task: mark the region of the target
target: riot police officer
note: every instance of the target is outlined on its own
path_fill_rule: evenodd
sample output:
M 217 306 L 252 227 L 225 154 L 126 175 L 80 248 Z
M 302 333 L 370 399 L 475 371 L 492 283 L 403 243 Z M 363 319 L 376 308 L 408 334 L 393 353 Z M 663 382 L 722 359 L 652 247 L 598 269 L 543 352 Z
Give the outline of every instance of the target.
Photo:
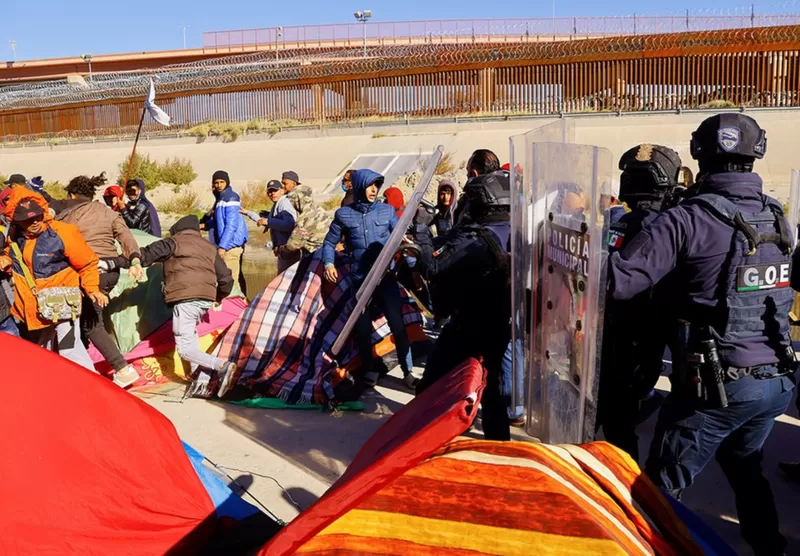
M 786 542 L 779 532 L 777 512 L 771 490 L 761 468 L 763 446 L 776 418 L 785 411 L 792 397 L 794 357 L 790 350 L 788 314 L 794 296 L 789 286 L 792 238 L 780 203 L 762 193 L 762 179 L 753 172 L 754 161 L 766 155 L 766 134 L 753 118 L 740 114 L 726 113 L 707 118 L 691 136 L 691 153 L 699 165 L 697 194 L 659 216 L 619 252 L 611 255 L 609 267 L 610 291 L 615 300 L 630 300 L 670 275 L 676 280 L 665 294 L 680 321 L 673 349 L 672 390 L 662 406 L 646 467 L 647 474 L 659 486 L 678 497 L 715 455 L 734 491 L 741 533 L 757 554 L 782 554 Z
M 450 321 L 443 328 L 428 359 L 423 377 L 417 388 L 418 394 L 469 357 L 482 358 L 487 374 L 487 383 L 482 400 L 483 430 L 486 438 L 492 440 L 509 440 L 508 396 L 501 395 L 500 380 L 503 356 L 510 341 L 510 186 L 508 173 L 500 170 L 472 177 L 466 184 L 462 196 L 465 214 L 449 232 L 434 241 L 426 221 L 427 211 L 418 211 L 414 231 L 415 241 L 422 251 L 417 267 L 429 284 L 433 306 L 437 317 L 450 317 Z
M 598 429 L 602 427 L 605 440 L 628 452 L 634 460 L 639 460 L 637 425 L 641 420 L 642 406 L 657 381 L 662 369 L 662 360 L 666 343 L 665 325 L 670 323 L 666 308 L 657 306 L 651 300 L 652 291 L 648 290 L 627 301 L 619 301 L 609 298 L 606 305 L 597 425 Z M 619 197 L 630 210 L 615 218 L 616 205 L 611 207 L 611 222 L 608 238 L 608 250 L 612 253 L 624 248 L 637 234 L 670 204 L 678 187 L 682 164 L 678 153 L 662 145 L 641 144 L 627 151 L 618 162 L 621 171 Z

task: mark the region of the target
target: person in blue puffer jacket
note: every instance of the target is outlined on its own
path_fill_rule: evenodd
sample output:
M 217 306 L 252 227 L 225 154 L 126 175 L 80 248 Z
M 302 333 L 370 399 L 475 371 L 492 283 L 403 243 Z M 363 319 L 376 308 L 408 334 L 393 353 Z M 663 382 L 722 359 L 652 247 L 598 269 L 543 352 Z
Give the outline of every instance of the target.
M 355 200 L 354 204 L 337 209 L 322 248 L 322 255 L 326 279 L 335 284 L 338 280 L 338 273 L 334 264 L 335 248 L 344 236 L 345 253 L 349 256 L 354 283 L 354 292 L 358 288 L 397 224 L 398 220 L 395 210 L 390 205 L 377 202 L 379 191 L 384 181 L 383 176 L 371 170 L 366 169 L 352 172 L 352 184 Z M 406 386 L 415 387 L 419 379 L 412 371 L 412 357 L 402 311 L 402 299 L 396 278 L 387 275 L 378 286 L 373 295 L 372 308 L 380 308 L 385 315 L 394 338 L 398 357 Z M 355 330 L 366 386 L 375 386 L 379 375 L 374 369 L 372 353 L 372 310 L 366 310 L 355 326 Z
M 209 239 L 218 249 L 218 253 L 230 270 L 234 279 L 238 280 L 242 293 L 246 297 L 246 284 L 242 269 L 242 261 L 245 247 L 249 236 L 244 216 L 240 214 L 241 204 L 240 196 L 231 188 L 229 176 L 227 172 L 220 170 L 214 173 L 212 177 L 212 189 L 215 199 L 214 207 L 201 220 L 201 230 L 209 230 Z

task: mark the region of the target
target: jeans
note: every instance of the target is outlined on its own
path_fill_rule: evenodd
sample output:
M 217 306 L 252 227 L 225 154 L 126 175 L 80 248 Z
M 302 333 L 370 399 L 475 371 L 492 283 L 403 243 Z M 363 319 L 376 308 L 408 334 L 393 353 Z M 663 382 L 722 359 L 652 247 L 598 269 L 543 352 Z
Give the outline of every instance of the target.
M 27 339 L 38 345 L 63 357 L 95 373 L 94 365 L 83 343 L 79 338 L 80 318 L 73 321 L 66 321 L 41 329 L 28 332 Z
M 481 401 L 484 436 L 488 440 L 510 440 L 510 426 L 508 416 L 509 398 L 503 394 L 501 386 L 502 362 L 509 345 L 510 331 L 507 318 L 499 321 L 489 318 L 482 322 L 465 322 L 454 319 L 444 326 L 428 358 L 424 374 L 417 388 L 417 395 L 458 366 L 468 358 L 482 358 L 487 374 L 487 380 Z
M 793 385 L 789 378 L 758 379 L 749 376 L 726 384 L 725 388 L 729 404 L 726 408 L 709 409 L 697 408 L 690 402 L 673 393 L 667 397 L 659 414 L 655 434 L 646 466 L 646 473 L 657 485 L 678 497 L 683 489 L 689 486 L 715 455 L 734 492 L 741 533 L 757 554 L 781 554 L 787 543 L 779 531 L 778 516 L 770 486 L 762 471 L 763 446 L 774 424 L 774 419 L 785 412 L 791 400 Z
M 358 346 L 359 356 L 364 374 L 374 369 L 372 333 L 372 307 L 380 308 L 385 316 L 394 339 L 398 360 L 404 375 L 408 375 L 411 371 L 413 366 L 412 356 L 403 316 L 403 302 L 398 284 L 394 278 L 387 277 L 375 289 L 371 303 L 357 321 L 354 329 Z
M 20 335 L 19 329 L 13 317 L 9 316 L 4 320 L 0 322 L 0 332 L 19 337 Z
M 508 418 L 512 420 L 522 418 L 524 414 L 524 407 L 521 402 L 524 395 L 524 378 L 520 372 L 518 377 L 513 377 L 513 368 L 512 364 L 513 354 L 513 347 L 514 341 L 509 343 L 503 356 L 502 367 L 501 394 L 509 399 Z M 512 383 L 515 378 L 518 398 L 520 403 L 515 407 L 511 407 L 512 399 Z M 523 357 L 522 350 L 522 345 L 519 340 L 516 345 L 517 351 L 517 358 L 521 361 Z
M 222 371 L 225 362 L 203 351 L 200 346 L 197 326 L 201 319 L 213 305 L 211 301 L 197 300 L 176 303 L 173 309 L 173 318 L 172 322 L 177 352 L 181 358 L 190 364 L 190 374 L 193 379 L 197 368 L 201 367 L 215 371 Z M 206 380 L 211 377 L 201 372 Z

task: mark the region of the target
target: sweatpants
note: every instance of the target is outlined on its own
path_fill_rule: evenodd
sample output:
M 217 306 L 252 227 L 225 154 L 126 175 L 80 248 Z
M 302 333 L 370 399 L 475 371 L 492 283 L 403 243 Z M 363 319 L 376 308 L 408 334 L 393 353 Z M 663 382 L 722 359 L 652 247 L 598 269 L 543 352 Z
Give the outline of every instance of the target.
M 198 367 L 218 371 L 223 370 L 225 362 L 203 351 L 200 346 L 197 326 L 201 319 L 213 305 L 211 301 L 197 300 L 176 303 L 173 308 L 173 332 L 178 353 L 181 358 L 190 364 L 191 378 L 198 378 L 202 381 L 210 380 L 210 374 L 200 371 L 201 377 L 194 377 Z
M 26 334 L 28 340 L 73 362 L 95 373 L 94 365 L 83 343 L 79 338 L 80 318 L 73 321 L 64 321 L 40 330 L 30 331 Z

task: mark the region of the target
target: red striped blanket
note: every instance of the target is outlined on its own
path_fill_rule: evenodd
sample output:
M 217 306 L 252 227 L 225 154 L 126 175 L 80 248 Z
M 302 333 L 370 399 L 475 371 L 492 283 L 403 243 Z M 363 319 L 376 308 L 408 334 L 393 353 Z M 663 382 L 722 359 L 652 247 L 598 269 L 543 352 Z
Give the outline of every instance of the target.
M 326 354 L 355 304 L 352 285 L 347 265 L 337 265 L 340 279 L 337 284 L 328 283 L 323 277 L 324 268 L 318 251 L 278 276 L 251 303 L 223 336 L 215 352 L 218 357 L 237 362 L 241 373 L 236 385 L 249 389 L 254 396 L 277 397 L 289 403 L 327 403 L 337 399 L 335 388 L 344 374 Z M 382 314 L 374 320 L 372 339 L 375 353 L 379 358 L 389 355 L 393 350 L 389 328 Z M 421 314 L 413 300 L 403 291 L 406 301 L 404 308 L 405 321 L 411 342 L 424 340 Z M 353 373 L 358 367 L 356 343 L 350 341 L 338 361 L 346 371 Z

